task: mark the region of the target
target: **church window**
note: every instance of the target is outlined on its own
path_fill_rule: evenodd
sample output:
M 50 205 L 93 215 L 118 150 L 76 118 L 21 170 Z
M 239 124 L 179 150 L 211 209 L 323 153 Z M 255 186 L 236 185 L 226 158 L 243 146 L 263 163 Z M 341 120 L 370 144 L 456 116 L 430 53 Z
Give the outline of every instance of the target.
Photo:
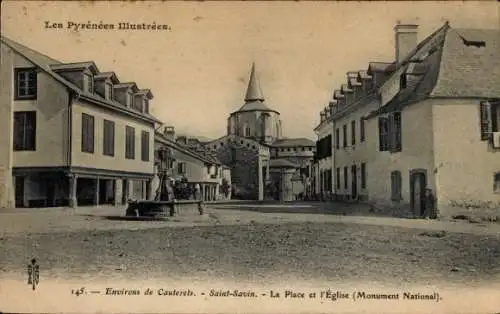
M 250 127 L 246 127 L 245 130 L 245 136 L 248 136 L 246 137 L 250 136 L 251 130 L 250 132 Z

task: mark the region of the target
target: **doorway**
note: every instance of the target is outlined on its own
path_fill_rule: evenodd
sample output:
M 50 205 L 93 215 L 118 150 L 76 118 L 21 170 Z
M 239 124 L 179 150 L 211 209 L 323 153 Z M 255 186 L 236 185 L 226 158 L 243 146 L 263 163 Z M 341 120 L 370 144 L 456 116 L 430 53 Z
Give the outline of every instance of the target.
M 410 185 L 411 203 L 411 207 L 412 213 L 416 216 L 423 216 L 424 207 L 423 198 L 427 185 L 426 170 L 420 169 L 410 171 Z
M 351 197 L 353 200 L 357 199 L 357 170 L 356 165 L 352 165 L 351 168 Z

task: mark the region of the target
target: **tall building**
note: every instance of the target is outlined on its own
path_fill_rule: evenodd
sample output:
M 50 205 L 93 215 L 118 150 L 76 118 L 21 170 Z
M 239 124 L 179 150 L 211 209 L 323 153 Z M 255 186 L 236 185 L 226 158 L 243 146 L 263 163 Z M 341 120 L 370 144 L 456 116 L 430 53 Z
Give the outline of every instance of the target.
M 154 97 L 149 89 L 141 89 L 133 82 L 120 82 L 114 72 L 101 72 L 94 62 L 63 63 L 6 38 L 1 37 L 1 79 L 2 85 L 0 97 L 1 126 L 0 141 L 3 145 L 0 154 L 0 200 L 3 207 L 27 207 L 68 206 L 124 203 L 130 198 L 140 199 L 150 197 L 154 168 L 154 138 L 155 124 L 160 122 L 150 114 L 150 100 Z
M 314 141 L 304 138 L 285 138 L 282 133 L 282 124 L 279 112 L 267 104 L 260 85 L 260 81 L 254 63 L 252 65 L 247 89 L 244 99 L 244 104 L 236 111 L 230 114 L 227 120 L 227 134 L 220 138 L 204 144 L 204 148 L 215 152 L 222 163 L 231 166 L 232 183 L 235 188 L 233 196 L 249 199 L 278 199 L 286 201 L 292 200 L 303 196 L 310 191 L 311 181 L 311 167 L 316 145 Z
M 395 26 L 395 60 L 391 62 L 370 62 L 367 70 L 346 73 L 346 82 L 334 94 L 335 103 L 331 118 L 334 130 L 333 161 L 334 169 L 334 195 L 343 199 L 365 200 L 400 213 L 418 216 L 422 214 L 425 202 L 424 194 L 426 189 L 431 189 L 437 198 L 437 209 L 442 216 L 449 216 L 474 210 L 486 213 L 492 210 L 498 214 L 500 210 L 500 35 L 499 29 L 468 29 L 454 28 L 447 23 L 419 42 L 418 37 L 418 24 L 399 24 Z

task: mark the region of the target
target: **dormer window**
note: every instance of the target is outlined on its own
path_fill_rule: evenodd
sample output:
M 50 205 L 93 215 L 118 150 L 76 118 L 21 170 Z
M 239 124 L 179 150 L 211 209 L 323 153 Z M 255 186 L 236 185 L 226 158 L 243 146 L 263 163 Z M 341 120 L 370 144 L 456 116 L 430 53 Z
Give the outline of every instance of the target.
M 86 92 L 93 93 L 94 91 L 93 77 L 92 75 L 88 73 L 84 73 L 84 89 Z
M 143 112 L 145 113 L 149 113 L 149 100 L 145 97 L 143 100 Z
M 407 86 L 407 80 L 406 73 L 403 73 L 400 77 L 400 88 L 401 90 L 406 88 Z
M 127 107 L 132 108 L 133 108 L 134 104 L 134 100 L 133 93 L 132 91 L 128 91 L 127 94 L 127 103 L 128 103 Z
M 113 100 L 113 87 L 112 83 L 108 82 L 105 85 L 105 98 L 108 100 Z

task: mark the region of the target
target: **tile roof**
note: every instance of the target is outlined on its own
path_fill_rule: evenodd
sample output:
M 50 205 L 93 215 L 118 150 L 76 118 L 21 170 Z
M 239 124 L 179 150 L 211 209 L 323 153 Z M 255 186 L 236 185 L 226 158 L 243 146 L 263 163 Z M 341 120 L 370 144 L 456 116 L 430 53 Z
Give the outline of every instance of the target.
M 442 59 L 439 70 L 439 76 L 435 87 L 430 96 L 449 97 L 479 97 L 491 98 L 500 97 L 500 30 L 474 29 L 450 29 L 444 42 Z M 484 42 L 485 47 L 477 47 L 474 43 Z
M 150 114 L 139 113 L 129 108 L 127 108 L 117 102 L 104 99 L 98 95 L 90 93 L 79 88 L 79 87 L 65 79 L 51 68 L 51 66 L 63 64 L 61 62 L 45 55 L 5 37 L 1 35 L 1 42 L 3 43 L 18 53 L 26 58 L 57 81 L 71 90 L 82 98 L 119 111 L 141 118 L 146 119 L 152 122 L 159 123 L 160 121 Z
M 257 100 L 255 101 L 246 102 L 242 107 L 241 106 L 237 112 L 256 111 L 269 111 L 274 112 L 279 114 L 280 113 L 276 111 L 267 106 L 263 101 Z
M 166 144 L 179 151 L 186 154 L 191 156 L 203 162 L 212 163 L 221 165 L 221 163 L 215 156 L 207 155 L 204 150 L 199 152 L 194 149 L 191 149 L 181 144 L 166 137 L 162 132 L 156 131 L 155 134 L 155 140 L 161 143 Z
M 412 77 L 413 84 L 399 93 L 383 107 L 369 115 L 371 116 L 401 109 L 410 104 L 419 102 L 430 97 L 457 97 L 500 98 L 500 31 L 496 30 L 476 29 L 453 29 L 447 24 L 421 42 L 403 63 L 406 68 L 406 73 L 418 74 Z
M 305 138 L 284 138 L 274 141 L 272 144 L 273 147 L 288 147 L 307 146 L 315 146 L 316 144 L 315 142 L 309 139 Z

